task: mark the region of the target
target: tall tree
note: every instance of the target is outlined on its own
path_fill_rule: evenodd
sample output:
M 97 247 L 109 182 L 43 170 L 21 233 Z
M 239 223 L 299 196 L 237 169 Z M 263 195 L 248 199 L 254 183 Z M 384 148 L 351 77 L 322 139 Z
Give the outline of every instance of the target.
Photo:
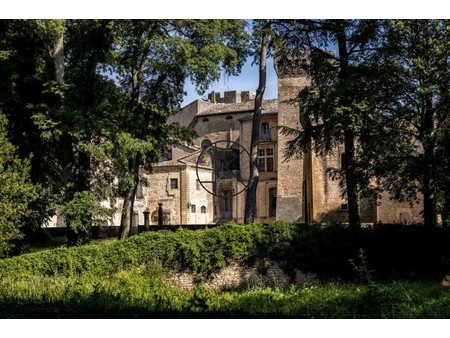
M 63 206 L 74 198 L 76 192 L 91 191 L 99 200 L 106 197 L 107 190 L 91 183 L 100 181 L 100 174 L 108 170 L 98 170 L 102 161 L 103 168 L 107 169 L 102 141 L 110 130 L 112 116 L 116 111 L 120 95 L 113 81 L 101 70 L 112 51 L 112 33 L 109 20 L 9 20 L 1 22 L 0 46 L 4 56 L 0 61 L 0 67 L 8 76 L 1 79 L 0 84 L 3 93 L 0 102 L 10 121 L 12 140 L 18 146 L 19 154 L 24 158 L 33 153 L 31 175 L 34 182 L 39 182 L 51 189 L 53 194 L 53 202 Z M 107 179 L 103 187 L 112 181 L 111 176 L 106 173 Z M 48 200 L 42 202 L 50 207 Z M 86 229 L 91 224 L 83 224 Z
M 450 28 L 448 20 L 393 20 L 385 23 L 384 30 L 385 37 L 382 48 L 375 57 L 375 63 L 381 71 L 376 83 L 377 89 L 377 103 L 384 119 L 383 123 L 396 137 L 388 152 L 382 153 L 378 167 L 378 174 L 386 188 L 399 197 L 418 198 L 417 192 L 421 192 L 423 199 L 423 212 L 425 225 L 436 226 L 438 208 L 442 211 L 444 218 L 448 217 L 449 184 L 448 130 L 450 123 L 450 51 Z
M 124 106 L 120 118 L 117 122 L 120 130 L 115 136 L 114 155 L 123 203 L 119 239 L 129 235 L 136 191 L 139 181 L 139 171 L 142 165 L 151 171 L 151 163 L 157 161 L 159 156 L 166 148 L 173 131 L 167 124 L 167 117 L 178 110 L 183 97 L 184 82 L 190 78 L 196 85 L 199 93 L 205 92 L 210 82 L 219 79 L 222 67 L 228 74 L 238 74 L 246 57 L 246 44 L 248 37 L 245 31 L 245 21 L 239 20 L 126 20 L 116 22 L 116 62 L 113 69 L 118 76 L 118 80 L 125 95 Z
M 14 242 L 23 237 L 21 230 L 24 221 L 30 212 L 29 204 L 37 198 L 37 188 L 30 182 L 29 173 L 29 160 L 22 160 L 16 156 L 16 149 L 10 142 L 7 137 L 7 133 L 6 129 L 7 121 L 4 115 L 0 111 L 0 215 L 0 257 L 7 255 L 14 246 Z
M 244 222 L 246 224 L 251 224 L 254 222 L 256 207 L 256 196 L 259 179 L 258 162 L 258 149 L 261 115 L 262 105 L 266 83 L 266 75 L 267 57 L 269 46 L 269 35 L 268 31 L 270 22 L 266 20 L 260 29 L 255 32 L 256 36 L 260 36 L 259 58 L 258 62 L 259 66 L 259 81 L 256 93 L 252 124 L 252 130 L 250 146 L 250 174 L 248 184 L 245 207 Z
M 46 161 L 47 155 L 52 150 L 58 147 L 46 147 L 41 135 L 41 131 L 35 125 L 36 106 L 44 104 L 50 104 L 55 98 L 47 93 L 44 84 L 55 80 L 55 71 L 53 59 L 50 52 L 54 39 L 50 37 L 59 35 L 51 29 L 45 29 L 45 25 L 36 20 L 0 20 L 0 71 L 1 75 L 0 80 L 0 106 L 9 121 L 7 128 L 9 132 L 11 142 L 17 147 L 17 155 L 21 158 L 31 158 L 31 164 L 30 175 L 33 182 L 48 187 L 52 187 L 53 178 L 48 169 L 53 165 L 53 161 Z M 26 222 L 26 229 L 38 227 L 52 214 L 51 195 L 42 191 L 40 197 L 32 203 L 34 217 Z M 53 20 L 55 24 L 55 30 L 59 32 L 61 27 L 58 20 Z
M 348 204 L 350 226 L 357 227 L 361 225 L 359 206 L 360 193 L 368 190 L 371 172 L 361 156 L 362 144 L 368 131 L 374 112 L 370 109 L 366 102 L 370 96 L 366 82 L 371 73 L 366 66 L 366 60 L 376 49 L 379 22 L 375 20 L 300 20 L 296 21 L 279 22 L 278 31 L 284 39 L 287 47 L 307 50 L 310 54 L 309 60 L 305 60 L 304 66 L 310 76 L 311 84 L 304 89 L 300 97 L 304 130 L 300 134 L 286 127 L 285 132 L 297 133 L 297 137 L 289 143 L 288 155 L 312 150 L 320 154 L 328 154 L 336 151 L 338 146 L 343 145 L 343 157 L 342 169 L 334 171 L 334 176 L 340 179 L 344 194 L 347 198 Z M 328 52 L 333 46 L 337 50 Z
M 41 138 L 50 151 L 46 153 L 46 159 L 51 165 L 48 171 L 53 174 L 51 180 L 55 193 L 59 194 L 58 203 L 63 206 L 67 204 L 72 208 L 76 206 L 88 205 L 93 199 L 85 194 L 93 194 L 97 202 L 108 197 L 107 191 L 94 186 L 93 182 L 100 183 L 99 177 L 103 171 L 108 172 L 105 157 L 97 158 L 104 150 L 103 140 L 108 138 L 112 118 L 116 111 L 116 104 L 119 94 L 114 82 L 101 72 L 112 51 L 113 38 L 110 20 L 68 20 L 64 22 L 64 37 L 67 45 L 62 46 L 61 36 L 46 32 L 43 37 L 49 46 L 51 59 L 55 70 L 55 78 L 43 84 L 44 93 L 51 99 L 37 106 L 33 116 L 36 125 L 41 134 Z M 66 217 L 66 221 L 72 230 L 69 243 L 77 243 L 77 230 L 70 223 L 70 217 Z M 90 229 L 91 222 L 84 216 L 82 229 Z M 52 27 L 50 21 L 37 22 L 37 26 Z M 84 196 L 89 203 L 77 203 Z M 98 170 L 101 161 L 104 165 L 102 170 Z M 108 176 L 108 181 L 103 183 L 111 183 L 112 179 Z M 64 49 L 67 56 L 61 55 Z

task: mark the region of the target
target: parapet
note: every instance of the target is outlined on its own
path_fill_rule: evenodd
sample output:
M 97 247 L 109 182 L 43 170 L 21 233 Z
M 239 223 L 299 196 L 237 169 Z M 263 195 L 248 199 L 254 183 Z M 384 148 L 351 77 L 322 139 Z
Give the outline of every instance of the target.
M 239 92 L 241 91 L 226 91 L 224 92 L 224 96 L 222 99 L 221 94 L 221 93 L 213 91 L 209 94 L 208 95 L 208 100 L 212 103 L 223 103 L 227 104 L 232 103 L 242 103 L 254 100 L 255 96 L 255 93 L 250 91 L 245 91 Z

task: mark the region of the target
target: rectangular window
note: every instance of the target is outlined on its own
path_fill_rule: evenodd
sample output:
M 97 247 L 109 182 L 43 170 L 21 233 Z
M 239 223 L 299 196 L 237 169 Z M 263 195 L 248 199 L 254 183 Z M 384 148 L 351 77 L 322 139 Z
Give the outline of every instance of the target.
M 269 148 L 265 149 L 258 149 L 258 170 L 261 172 L 266 172 L 274 171 L 273 152 L 273 148 Z
M 265 170 L 265 158 L 259 158 L 258 161 L 258 168 L 259 172 L 264 172 Z
M 200 190 L 200 182 L 197 178 L 196 183 L 196 190 Z
M 223 192 L 224 200 L 224 211 L 227 212 L 231 212 L 232 210 L 232 191 L 230 190 L 228 190 Z
M 267 171 L 270 172 L 268 171 L 273 171 L 273 158 L 269 158 L 271 157 L 267 158 Z
M 276 188 L 270 188 L 269 191 L 269 217 L 275 217 L 276 215 L 276 210 L 277 192 Z
M 261 124 L 261 140 L 269 141 L 270 139 L 270 133 L 269 124 L 265 122 Z
M 170 185 L 171 189 L 178 189 L 178 179 L 174 178 L 173 178 L 171 179 L 170 180 Z

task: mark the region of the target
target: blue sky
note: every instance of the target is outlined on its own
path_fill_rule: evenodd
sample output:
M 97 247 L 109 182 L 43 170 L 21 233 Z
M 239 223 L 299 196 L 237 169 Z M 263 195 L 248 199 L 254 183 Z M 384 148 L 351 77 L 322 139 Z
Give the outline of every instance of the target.
M 206 98 L 208 93 L 212 91 L 223 93 L 224 91 L 235 90 L 242 91 L 247 90 L 256 92 L 258 85 L 259 78 L 258 77 L 258 65 L 252 65 L 252 58 L 249 59 L 244 66 L 240 75 L 238 76 L 222 76 L 220 80 L 213 83 L 205 94 L 201 96 L 197 94 L 193 85 L 189 81 L 185 86 L 185 90 L 187 94 L 184 99 L 182 106 L 186 105 L 197 99 Z M 264 99 L 273 99 L 277 97 L 277 77 L 273 65 L 273 59 L 271 58 L 267 60 L 267 75 L 266 88 L 264 96 Z

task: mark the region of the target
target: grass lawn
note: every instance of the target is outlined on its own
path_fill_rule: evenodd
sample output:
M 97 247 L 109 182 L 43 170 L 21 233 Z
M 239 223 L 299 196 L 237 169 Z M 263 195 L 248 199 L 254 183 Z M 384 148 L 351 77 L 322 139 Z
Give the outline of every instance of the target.
M 163 275 L 153 269 L 145 270 L 132 269 L 107 277 L 85 276 L 79 278 L 58 276 L 49 277 L 37 276 L 25 276 L 13 279 L 4 278 L 0 283 L 0 318 L 450 318 L 450 290 L 437 284 L 425 283 L 394 283 L 369 285 L 347 284 L 326 284 L 319 286 L 292 287 L 285 289 L 250 286 L 237 290 L 215 292 L 201 287 L 188 291 L 167 284 Z

